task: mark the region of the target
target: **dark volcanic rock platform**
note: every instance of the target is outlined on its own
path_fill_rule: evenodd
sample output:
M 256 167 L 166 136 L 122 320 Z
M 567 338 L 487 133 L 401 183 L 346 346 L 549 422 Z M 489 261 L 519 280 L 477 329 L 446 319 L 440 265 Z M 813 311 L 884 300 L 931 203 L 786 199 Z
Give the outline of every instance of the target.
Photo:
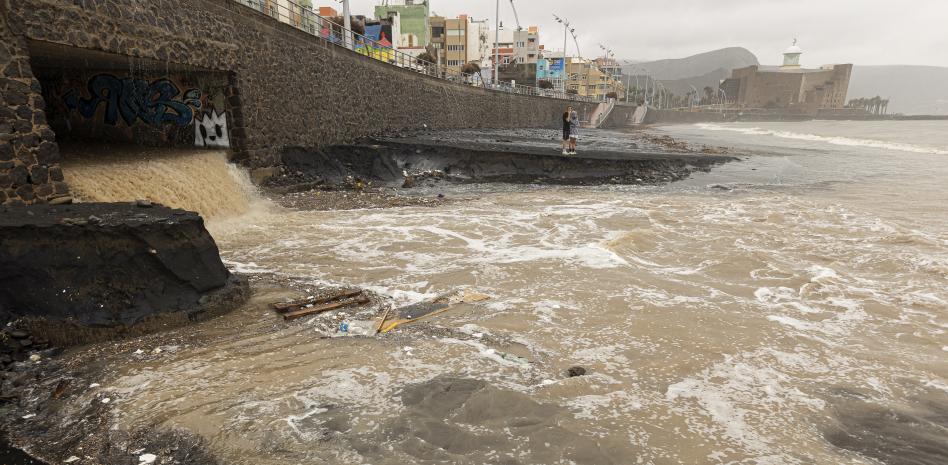
M 376 185 L 412 187 L 414 182 L 435 177 L 441 181 L 468 183 L 494 183 L 572 185 L 623 184 L 656 184 L 684 179 L 696 171 L 708 171 L 714 166 L 736 160 L 734 157 L 718 153 L 709 154 L 676 146 L 670 147 L 652 143 L 639 136 L 610 131 L 586 130 L 580 138 L 579 155 L 562 155 L 556 131 L 535 130 L 493 130 L 437 131 L 367 140 L 355 144 L 331 146 L 319 150 L 296 148 L 285 149 L 282 157 L 286 173 L 283 177 L 271 180 L 271 187 L 310 183 L 310 187 L 324 184 L 329 186 L 362 181 Z
M 229 273 L 221 261 L 217 247 L 198 214 L 149 204 L 121 203 L 109 204 L 93 203 L 54 206 L 0 207 L 0 320 L 17 320 L 19 324 L 57 344 L 79 343 L 147 332 L 167 326 L 181 324 L 225 311 L 244 300 L 249 294 L 246 283 Z

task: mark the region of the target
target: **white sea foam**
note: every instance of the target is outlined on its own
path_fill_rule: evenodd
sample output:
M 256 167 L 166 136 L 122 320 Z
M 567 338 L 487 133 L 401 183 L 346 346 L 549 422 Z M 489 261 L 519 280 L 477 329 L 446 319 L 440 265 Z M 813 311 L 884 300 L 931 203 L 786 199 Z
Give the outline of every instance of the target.
M 731 127 L 714 124 L 700 123 L 695 127 L 710 131 L 728 131 L 751 135 L 771 136 L 788 139 L 801 140 L 827 143 L 832 145 L 856 147 L 862 147 L 916 153 L 943 155 L 948 155 L 948 150 L 941 148 L 869 139 L 862 139 L 843 137 L 822 136 L 818 135 L 766 129 L 755 127 L 748 128 L 744 127 Z
M 769 348 L 760 351 L 725 357 L 724 361 L 713 365 L 702 372 L 671 385 L 666 390 L 665 399 L 672 404 L 672 408 L 684 412 L 691 411 L 695 405 L 701 413 L 712 421 L 712 430 L 718 430 L 727 437 L 742 444 L 750 452 L 771 455 L 781 446 L 774 442 L 773 434 L 783 429 L 782 423 L 794 421 L 778 413 L 802 409 L 817 413 L 826 407 L 822 400 L 808 396 L 795 386 L 795 378 L 789 371 L 813 365 L 815 360 L 794 354 L 776 353 Z M 709 434 L 708 426 L 689 415 L 689 428 Z M 774 463 L 795 463 L 791 458 L 786 456 Z
M 263 274 L 276 272 L 274 270 L 261 266 L 253 262 L 248 262 L 244 263 L 232 260 L 222 259 L 222 262 L 233 272 L 244 274 Z

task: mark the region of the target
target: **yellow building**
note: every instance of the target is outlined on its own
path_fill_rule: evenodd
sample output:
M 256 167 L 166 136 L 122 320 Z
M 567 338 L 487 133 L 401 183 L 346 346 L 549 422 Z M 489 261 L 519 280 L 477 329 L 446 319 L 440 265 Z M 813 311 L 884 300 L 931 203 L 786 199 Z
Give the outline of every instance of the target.
M 474 61 L 475 52 L 468 49 L 471 41 L 469 35 L 477 32 L 472 30 L 470 18 L 466 15 L 461 15 L 457 18 L 446 18 L 434 16 L 429 19 L 431 44 L 442 66 L 454 71 L 459 71 L 470 61 Z
M 623 98 L 626 93 L 626 87 L 624 83 L 617 79 L 610 73 L 599 67 L 597 61 L 578 58 L 569 58 L 567 69 L 568 79 L 565 86 L 568 91 L 575 91 L 577 95 L 601 100 L 605 100 L 610 93 L 615 93 L 618 98 Z

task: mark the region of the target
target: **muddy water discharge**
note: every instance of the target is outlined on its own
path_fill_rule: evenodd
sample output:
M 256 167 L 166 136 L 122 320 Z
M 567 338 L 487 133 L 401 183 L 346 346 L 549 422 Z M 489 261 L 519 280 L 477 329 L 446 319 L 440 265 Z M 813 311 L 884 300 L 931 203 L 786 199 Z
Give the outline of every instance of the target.
M 163 354 L 119 366 L 101 383 L 113 398 L 120 427 L 152 426 L 185 428 L 206 438 L 211 450 L 227 464 L 344 463 L 773 463 L 943 463 L 948 454 L 948 336 L 948 237 L 944 211 L 946 162 L 932 153 L 799 147 L 767 146 L 768 153 L 673 186 L 658 188 L 493 189 L 465 194 L 477 198 L 432 208 L 321 212 L 269 210 L 209 224 L 231 267 L 260 277 L 255 303 L 195 330 L 212 343 L 165 347 Z M 378 338 L 325 339 L 318 318 L 286 326 L 264 306 L 288 294 L 267 281 L 292 281 L 301 285 L 357 284 L 407 304 L 465 286 L 493 296 L 488 303 L 447 313 L 434 322 Z M 572 365 L 586 366 L 589 375 L 566 379 L 563 372 Z M 828 157 L 836 157 L 845 170 L 823 170 Z M 720 137 L 695 128 L 687 137 Z M 906 215 L 900 204 L 925 214 Z M 894 191 L 906 202 L 890 201 Z
M 230 217 L 247 213 L 255 196 L 248 175 L 235 165 L 228 163 L 226 152 L 185 149 L 102 148 L 94 147 L 70 147 L 65 149 L 64 171 L 73 194 L 82 201 L 119 202 L 143 199 L 161 203 L 176 208 L 199 212 L 206 218 Z

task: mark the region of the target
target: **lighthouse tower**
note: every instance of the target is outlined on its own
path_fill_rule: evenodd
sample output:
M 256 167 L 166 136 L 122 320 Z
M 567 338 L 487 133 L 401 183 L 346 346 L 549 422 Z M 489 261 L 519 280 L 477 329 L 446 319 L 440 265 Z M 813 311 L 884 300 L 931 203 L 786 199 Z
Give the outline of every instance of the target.
M 801 69 L 800 58 L 803 52 L 803 51 L 797 44 L 797 39 L 793 39 L 793 43 L 784 53 L 784 60 L 781 69 Z

